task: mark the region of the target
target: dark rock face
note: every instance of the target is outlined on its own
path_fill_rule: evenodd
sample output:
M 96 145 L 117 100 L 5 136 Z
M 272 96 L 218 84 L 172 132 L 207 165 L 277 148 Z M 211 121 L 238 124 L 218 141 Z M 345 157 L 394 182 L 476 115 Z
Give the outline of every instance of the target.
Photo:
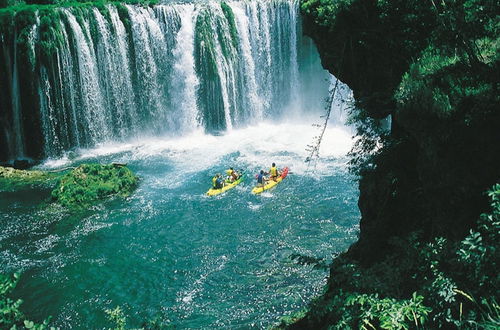
M 473 10 L 463 13 L 463 8 L 435 8 L 429 3 L 410 1 L 339 1 L 329 7 L 315 0 L 301 1 L 306 34 L 311 36 L 318 46 L 323 66 L 352 89 L 358 106 L 372 118 L 381 118 L 392 114 L 392 130 L 387 143 L 373 160 L 374 168 L 361 174 L 359 207 L 362 213 L 360 239 L 347 254 L 361 262 L 372 263 L 384 255 L 391 237 L 402 236 L 414 231 L 422 232 L 424 238 L 442 236 L 454 239 L 463 238 L 474 225 L 478 215 L 488 207 L 488 201 L 483 192 L 500 179 L 500 113 L 498 109 L 498 77 L 500 73 L 497 57 L 486 60 L 483 54 L 473 54 L 465 45 L 467 36 L 472 39 L 487 36 L 489 31 L 478 32 L 478 28 L 468 26 L 462 21 L 451 23 L 441 21 L 435 10 L 460 19 L 474 14 Z M 442 54 L 452 47 L 464 49 L 461 60 L 435 59 L 432 64 L 436 69 L 425 66 L 426 54 Z M 464 39 L 457 42 L 446 36 L 446 28 L 457 30 L 456 34 Z M 446 107 L 437 104 L 440 96 L 446 100 Z M 454 10 L 458 13 L 448 13 L 443 10 Z M 478 86 L 488 86 L 480 91 Z
M 27 169 L 32 165 L 29 160 L 15 160 L 13 164 L 13 167 L 17 169 Z
M 38 89 L 36 76 L 25 41 L 25 31 L 33 24 L 34 16 L 29 19 L 20 18 L 17 26 L 14 26 L 12 13 L 6 10 L 0 14 L 0 36 L 2 40 L 0 44 L 0 88 L 0 162 L 11 161 L 16 157 L 14 150 L 16 135 L 21 133 L 23 142 L 23 151 L 21 156 L 39 160 L 43 155 L 43 137 L 39 112 Z M 14 130 L 14 103 L 18 117 L 18 131 Z M 10 34 L 19 36 L 18 40 L 9 39 Z M 17 93 L 12 92 L 17 89 Z
M 400 0 L 391 21 L 380 16 L 381 8 L 377 7 L 377 1 L 369 0 L 368 1 L 338 1 L 340 7 L 319 24 L 313 8 L 321 6 L 312 6 L 309 14 L 303 9 L 304 25 L 304 31 L 314 39 L 318 48 L 322 61 L 323 66 L 352 89 L 355 97 L 359 103 L 373 118 L 384 118 L 394 110 L 395 104 L 392 96 L 394 90 L 400 82 L 401 76 L 408 68 L 408 59 L 411 55 L 420 51 L 425 47 L 425 39 L 436 24 L 429 12 L 429 8 L 422 8 L 415 14 L 413 27 L 409 30 L 402 30 L 404 17 L 398 17 L 398 11 L 407 11 L 412 4 Z M 417 15 L 427 18 L 422 20 L 417 19 Z M 403 42 L 408 47 L 401 47 Z M 342 6 L 343 2 L 351 4 Z M 407 40 L 413 37 L 412 42 Z

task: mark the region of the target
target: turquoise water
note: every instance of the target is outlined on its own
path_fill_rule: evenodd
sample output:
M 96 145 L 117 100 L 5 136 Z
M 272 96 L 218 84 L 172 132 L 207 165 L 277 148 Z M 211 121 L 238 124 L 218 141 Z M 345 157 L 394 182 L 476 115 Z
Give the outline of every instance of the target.
M 127 327 L 138 327 L 154 317 L 181 328 L 262 328 L 271 325 L 281 317 L 300 309 L 322 292 L 328 271 L 297 262 L 293 255 L 322 258 L 328 263 L 334 254 L 343 251 L 356 240 L 358 231 L 357 184 L 347 172 L 345 155 L 351 144 L 350 134 L 341 128 L 329 128 L 326 133 L 320 161 L 313 167 L 304 163 L 306 146 L 317 132 L 309 125 L 284 124 L 264 125 L 233 131 L 220 136 L 211 136 L 196 132 L 182 138 L 158 138 L 115 145 L 104 145 L 91 150 L 80 150 L 70 161 L 66 158 L 48 161 L 41 167 L 56 168 L 86 162 L 125 162 L 141 179 L 137 191 L 127 199 L 118 198 L 101 203 L 89 210 L 75 214 L 56 208 L 41 205 L 50 193 L 49 187 L 24 188 L 18 191 L 0 191 L 0 268 L 2 272 L 23 271 L 22 278 L 14 293 L 25 301 L 21 307 L 31 319 L 41 320 L 51 314 L 54 324 L 63 328 L 99 328 L 112 326 L 105 318 L 104 309 L 121 306 L 127 316 Z M 221 172 L 228 166 L 247 170 L 246 180 L 239 186 L 220 196 L 208 197 L 204 195 L 215 172 Z M 253 175 L 261 168 L 267 169 L 274 161 L 280 167 L 289 166 L 291 174 L 274 189 L 259 196 L 249 193 L 255 181 Z

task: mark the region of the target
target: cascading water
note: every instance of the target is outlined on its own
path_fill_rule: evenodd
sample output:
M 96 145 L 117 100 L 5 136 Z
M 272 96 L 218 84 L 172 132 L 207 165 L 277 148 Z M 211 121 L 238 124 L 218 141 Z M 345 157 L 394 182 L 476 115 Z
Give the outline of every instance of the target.
M 300 35 L 296 1 L 277 0 L 273 1 L 244 1 L 173 4 L 146 7 L 127 5 L 107 5 L 98 9 L 90 7 L 54 9 L 56 19 L 49 21 L 37 19 L 27 27 L 32 32 L 26 46 L 33 51 L 30 72 L 33 82 L 23 93 L 31 101 L 26 104 L 19 102 L 18 62 L 17 33 L 1 36 L 0 48 L 12 58 L 4 69 L 12 74 L 0 77 L 0 84 L 12 86 L 0 96 L 12 100 L 7 108 L 5 118 L 10 124 L 4 126 L 0 141 L 0 150 L 7 150 L 3 158 L 13 159 L 28 156 L 35 158 L 55 157 L 72 148 L 93 146 L 106 141 L 121 141 L 139 136 L 180 135 L 201 128 L 209 132 L 245 126 L 254 122 L 283 115 L 292 108 L 300 108 L 301 92 L 308 73 L 299 56 L 304 43 Z M 24 132 L 28 121 L 35 118 L 41 123 L 30 136 L 38 134 L 42 139 L 35 147 Z
M 14 45 L 14 56 L 12 68 L 12 109 L 13 135 L 14 143 L 13 145 L 15 154 L 20 157 L 24 157 L 24 142 L 22 139 L 23 133 L 22 135 L 21 114 L 20 104 L 19 87 L 18 73 L 17 56 L 17 47 L 18 46 Z
M 192 19 L 195 14 L 195 9 L 193 4 L 186 4 L 178 9 L 181 20 L 180 24 L 180 28 L 177 34 L 175 42 L 177 46 L 173 51 L 173 55 L 175 59 L 174 70 L 174 74 L 178 79 L 173 80 L 173 90 L 178 92 L 173 102 L 174 108 L 182 109 L 183 113 L 178 115 L 182 119 L 179 126 L 186 128 L 191 126 L 196 127 L 197 119 L 196 91 L 199 84 L 198 78 L 195 71 L 194 50 L 194 25 Z

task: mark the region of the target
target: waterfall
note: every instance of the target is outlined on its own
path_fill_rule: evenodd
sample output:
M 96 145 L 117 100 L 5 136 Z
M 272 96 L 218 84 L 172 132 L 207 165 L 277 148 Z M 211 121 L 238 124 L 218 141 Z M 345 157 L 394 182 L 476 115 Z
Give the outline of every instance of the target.
M 22 127 L 21 116 L 22 118 L 20 103 L 19 86 L 18 75 L 18 71 L 17 56 L 18 58 L 17 46 L 18 45 L 14 44 L 14 54 L 12 76 L 12 116 L 14 140 L 14 151 L 16 155 L 20 158 L 24 156 L 24 142 L 22 139 L 23 135 L 22 131 Z M 17 32 L 15 32 L 16 37 Z
M 231 7 L 236 17 L 237 25 L 240 38 L 240 45 L 244 62 L 246 68 L 245 73 L 246 88 L 248 101 L 247 106 L 251 108 L 252 110 L 253 119 L 260 120 L 263 118 L 263 111 L 264 103 L 259 94 L 259 87 L 258 89 L 256 78 L 254 54 L 252 54 L 251 36 L 250 35 L 251 32 L 249 23 L 248 10 L 252 5 L 246 2 L 231 2 Z M 257 21 L 252 26 L 255 30 L 259 31 L 259 25 Z M 255 13 L 255 11 L 250 11 L 250 13 Z
M 192 18 L 195 16 L 195 9 L 193 4 L 187 4 L 177 9 L 181 20 L 180 27 L 175 40 L 176 46 L 173 51 L 173 55 L 175 60 L 174 69 L 174 74 L 178 79 L 173 80 L 177 96 L 174 105 L 176 108 L 183 109 L 183 113 L 179 115 L 181 122 L 180 127 L 185 129 L 194 128 L 198 126 L 197 118 L 198 114 L 198 110 L 196 102 L 196 91 L 199 85 L 199 81 L 195 71 L 194 46 L 194 23 Z
M 0 91 L 0 97 L 11 101 L 6 116 L 12 123 L 11 129 L 0 136 L 0 150 L 7 150 L 11 159 L 25 156 L 42 157 L 58 157 L 65 151 L 73 148 L 94 146 L 99 143 L 153 135 L 177 135 L 200 129 L 209 133 L 248 125 L 263 120 L 291 115 L 294 109 L 308 107 L 301 103 L 309 76 L 319 73 L 324 74 L 320 67 L 310 68 L 309 63 L 302 64 L 301 54 L 302 40 L 298 10 L 298 1 L 294 0 L 244 1 L 163 4 L 147 7 L 143 6 L 112 4 L 98 7 L 52 8 L 52 20 L 37 20 L 29 27 L 29 57 L 33 59 L 33 90 L 21 90 L 37 105 L 28 109 L 20 100 L 20 90 L 18 66 L 18 29 L 0 30 L 0 50 L 12 59 L 3 70 L 11 73 L 9 77 L 0 77 L 0 86 L 12 86 L 8 91 Z M 39 150 L 24 148 L 32 145 L 22 130 L 31 118 L 38 118 L 41 141 Z M 324 90 L 317 93 L 319 99 L 329 86 L 324 82 Z

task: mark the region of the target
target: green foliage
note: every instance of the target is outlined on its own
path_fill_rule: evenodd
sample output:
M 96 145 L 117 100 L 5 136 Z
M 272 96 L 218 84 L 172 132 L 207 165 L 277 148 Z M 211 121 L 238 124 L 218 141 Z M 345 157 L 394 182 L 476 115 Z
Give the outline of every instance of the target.
M 0 10 L 5 8 L 16 11 L 27 8 L 32 10 L 41 9 L 48 9 L 60 7 L 90 7 L 92 6 L 101 7 L 107 4 L 112 4 L 116 5 L 122 3 L 138 5 L 150 6 L 158 4 L 159 0 L 126 0 L 122 1 L 110 0 L 0 0 Z
M 42 330 L 49 329 L 48 323 L 49 325 L 50 318 L 46 319 L 43 323 L 39 324 L 32 321 L 28 320 L 20 310 L 22 300 L 13 300 L 8 296 L 16 286 L 19 280 L 20 275 L 16 273 L 11 276 L 7 276 L 3 274 L 0 274 L 0 328 L 7 328 L 14 329 L 21 328 L 37 330 Z M 56 328 L 50 327 L 51 330 Z
M 364 117 L 381 118 L 392 112 L 399 117 L 395 121 L 411 124 L 422 118 L 449 120 L 461 115 L 468 126 L 471 118 L 480 118 L 493 113 L 493 104 L 498 104 L 498 72 L 500 19 L 498 15 L 498 5 L 494 1 L 478 0 L 428 1 L 408 0 L 380 0 L 374 1 L 352 0 L 339 1 L 331 0 L 301 0 L 301 10 L 305 18 L 306 28 L 320 46 L 323 61 L 334 74 L 349 85 L 354 91 L 357 101 L 358 112 L 365 112 Z M 362 129 L 357 131 L 359 137 L 352 153 L 354 172 L 358 173 L 375 162 L 373 157 L 381 146 L 374 134 L 377 130 L 375 121 L 355 119 Z
M 347 325 L 353 325 L 352 322 L 359 324 L 360 328 L 363 325 L 373 328 L 390 329 L 407 329 L 424 325 L 432 308 L 423 305 L 423 297 L 413 293 L 411 299 L 403 300 L 398 300 L 391 298 L 380 299 L 377 293 L 369 295 L 365 294 L 359 295 L 351 294 L 346 297 L 345 302 L 346 309 L 336 328 L 341 330 Z M 353 318 L 351 307 L 357 311 Z
M 22 303 L 21 299 L 15 301 L 6 296 L 15 288 L 19 279 L 19 274 L 15 274 L 11 277 L 0 274 L 0 327 L 9 327 L 15 324 L 20 322 L 24 317 L 22 313 L 19 308 Z
M 498 288 L 500 284 L 498 273 L 500 230 L 500 184 L 496 184 L 488 193 L 492 208 L 491 212 L 480 216 L 476 229 L 472 230 L 462 241 L 456 242 L 440 237 L 427 242 L 422 237 L 421 233 L 413 233 L 405 239 L 396 238 L 391 241 L 393 248 L 382 261 L 365 268 L 344 255 L 334 260 L 332 265 L 329 290 L 324 295 L 313 302 L 307 315 L 302 321 L 309 325 L 334 325 L 337 329 L 350 328 L 365 328 L 402 329 L 423 327 L 430 328 L 473 327 L 493 329 L 500 325 L 500 308 L 498 304 Z
M 239 38 L 235 19 L 234 14 L 231 8 L 227 3 L 223 1 L 220 4 L 225 17 L 229 25 L 231 38 L 231 41 L 235 50 L 236 48 L 237 50 Z
M 353 105 L 350 109 L 348 121 L 348 124 L 355 126 L 356 130 L 357 139 L 355 140 L 352 148 L 348 155 L 350 159 L 348 164 L 350 172 L 357 176 L 361 176 L 363 172 L 372 169 L 374 165 L 373 159 L 380 154 L 381 148 L 384 145 L 389 142 L 388 136 L 389 130 L 385 129 L 381 120 L 374 119 L 368 116 L 367 113 L 357 106 Z
M 53 184 L 55 179 L 57 178 L 57 174 L 48 173 L 43 171 L 33 170 L 18 170 L 13 168 L 0 166 L 0 190 L 5 191 L 13 191 L 19 188 L 27 186 L 38 185 L 49 185 Z
M 338 14 L 349 7 L 355 0 L 305 0 L 301 2 L 301 10 L 305 13 L 314 17 L 315 19 L 315 23 L 322 26 L 330 26 L 334 24 Z
M 394 96 L 399 106 L 398 112 L 403 115 L 416 114 L 436 117 L 440 119 L 445 119 L 457 114 L 471 112 L 470 100 L 478 102 L 492 98 L 495 91 L 495 82 L 479 72 L 472 73 L 465 63 L 456 56 L 448 56 L 435 49 L 429 48 L 423 53 L 418 61 L 410 66 L 409 71 L 403 75 L 402 81 Z
M 500 184 L 497 184 L 487 193 L 491 200 L 492 211 L 488 214 L 482 214 L 478 222 L 478 227 L 470 232 L 470 233 L 461 243 L 457 252 L 458 259 L 464 266 L 464 272 L 470 282 L 475 282 L 478 287 L 481 291 L 487 291 L 497 289 L 500 284 L 498 276 L 498 270 L 500 266 L 500 250 L 497 243 L 500 242 Z
M 114 309 L 106 309 L 105 312 L 107 315 L 108 320 L 112 322 L 114 325 L 113 329 L 120 330 L 124 330 L 126 327 L 126 318 L 123 312 L 119 306 L 118 306 Z
M 360 205 L 362 216 L 360 242 L 344 256 L 335 260 L 332 267 L 328 292 L 311 305 L 311 309 L 304 321 L 310 325 L 341 324 L 352 327 L 382 327 L 380 318 L 364 322 L 359 300 L 383 299 L 397 310 L 400 301 L 409 301 L 413 293 L 423 297 L 422 304 L 430 308 L 425 326 L 432 328 L 467 327 L 493 327 L 498 324 L 498 270 L 500 232 L 497 206 L 498 184 L 489 194 L 492 199 L 493 213 L 483 214 L 475 225 L 471 215 L 483 211 L 486 200 L 477 195 L 498 178 L 498 106 L 500 99 L 498 91 L 500 19 L 497 2 L 484 0 L 421 1 L 415 0 L 340 1 L 330 0 L 301 0 L 301 7 L 307 32 L 314 38 L 319 47 L 323 62 L 329 70 L 353 89 L 357 104 L 351 112 L 351 122 L 356 125 L 358 136 L 351 154 L 351 171 L 360 176 Z M 381 129 L 379 119 L 392 114 L 391 133 Z M 381 259 L 369 262 L 365 260 L 370 252 Z M 363 311 L 374 313 L 369 302 Z M 461 240 L 469 229 L 469 236 Z
M 134 190 L 138 183 L 138 179 L 128 167 L 121 166 L 92 164 L 83 164 L 61 178 L 57 186 L 52 192 L 52 200 L 64 206 L 71 207 L 85 207 L 98 200 L 114 195 L 127 196 Z
M 270 327 L 270 329 L 282 329 L 293 324 L 306 316 L 307 311 L 306 309 L 302 309 L 289 315 L 281 317 L 279 322 L 276 326 Z

